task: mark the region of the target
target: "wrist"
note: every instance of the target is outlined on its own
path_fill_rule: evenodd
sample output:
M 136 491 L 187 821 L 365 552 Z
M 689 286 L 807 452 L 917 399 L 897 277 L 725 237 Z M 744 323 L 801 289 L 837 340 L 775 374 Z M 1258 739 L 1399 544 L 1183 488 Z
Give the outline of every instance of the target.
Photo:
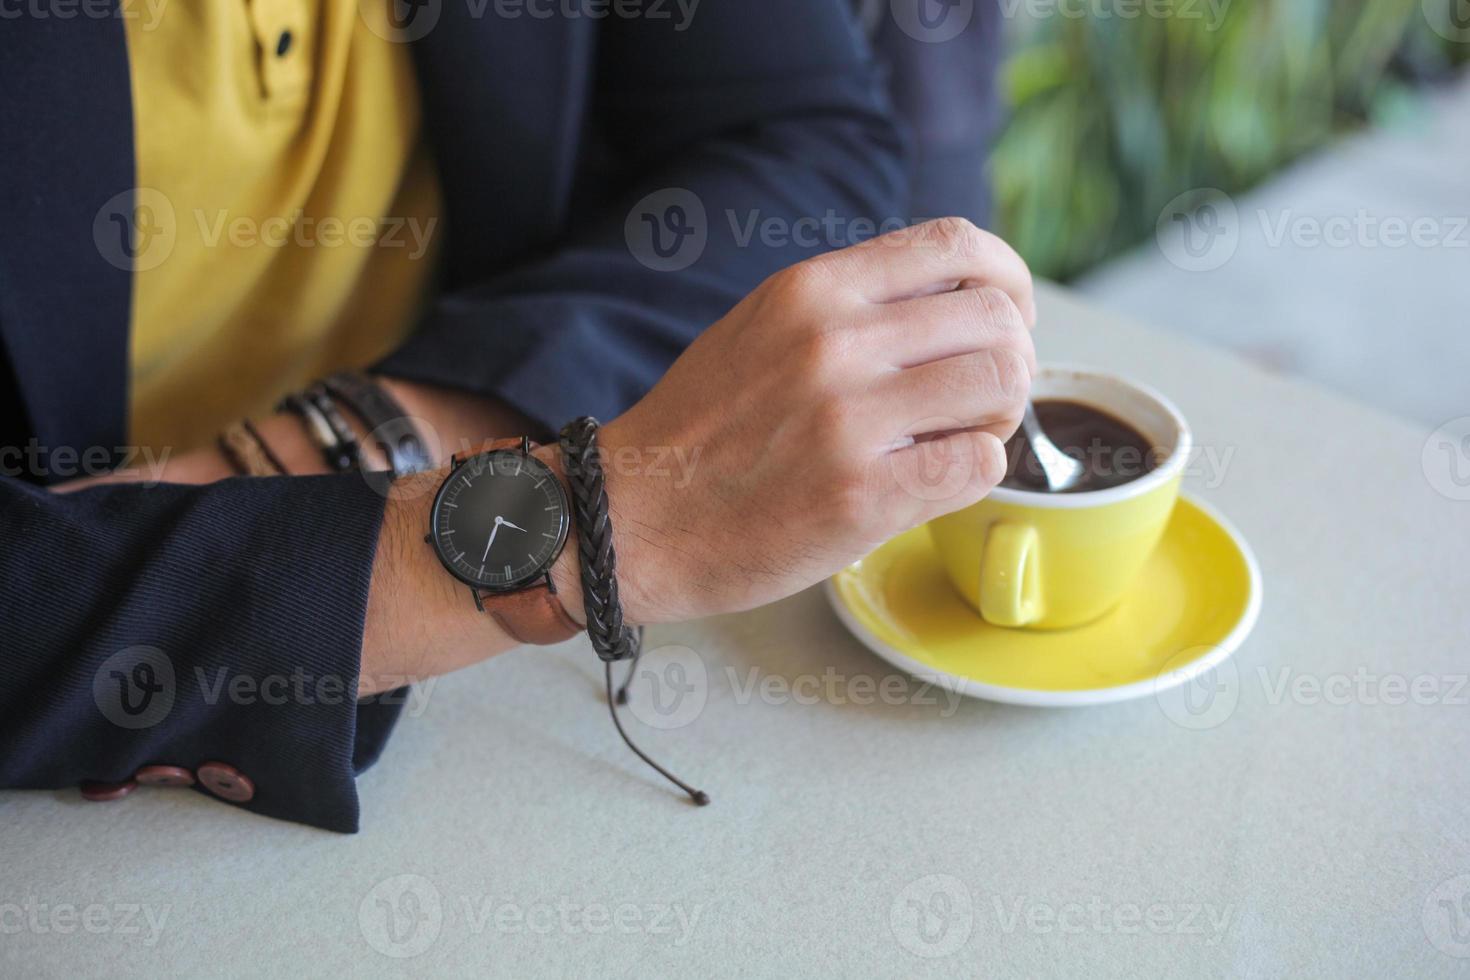
M 580 566 L 574 517 L 573 524 L 562 550 L 552 565 L 549 574 L 558 599 L 569 616 L 578 624 L 584 626 L 586 622 L 580 577 Z M 560 451 L 556 445 L 542 445 L 531 451 L 533 455 L 551 469 L 561 483 L 569 504 L 572 499 L 572 492 L 563 467 Z
M 634 474 L 620 472 L 614 461 L 618 435 L 613 423 L 599 431 L 598 444 L 602 454 L 604 478 L 612 527 L 618 588 L 625 621 L 631 625 L 651 625 L 672 620 L 669 604 L 661 600 L 667 597 L 665 567 L 668 559 L 648 532 L 653 525 L 648 517 L 653 499 L 652 488 Z M 553 579 L 567 611 L 577 622 L 585 624 L 577 530 L 574 524 L 565 549 L 553 567 Z M 573 494 L 565 472 L 559 445 L 539 447 L 534 453 L 555 471 L 570 499 Z

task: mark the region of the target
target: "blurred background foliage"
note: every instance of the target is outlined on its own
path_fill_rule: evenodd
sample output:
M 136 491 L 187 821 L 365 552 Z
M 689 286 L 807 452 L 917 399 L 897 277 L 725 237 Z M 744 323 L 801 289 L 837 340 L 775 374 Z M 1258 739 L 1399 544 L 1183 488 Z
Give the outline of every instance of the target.
M 1179 193 L 1200 186 L 1238 192 L 1342 132 L 1401 112 L 1422 84 L 1446 76 L 1470 48 L 1444 39 L 1431 28 L 1423 3 L 1458 3 L 1464 0 L 1170 0 L 1179 16 L 1097 16 L 1096 10 L 1123 9 L 1124 3 L 1064 4 L 1060 9 L 1094 14 L 1016 18 L 1002 84 L 1009 116 L 991 159 L 997 230 L 1016 245 L 1038 274 L 1063 280 L 1151 235 L 1158 213 Z

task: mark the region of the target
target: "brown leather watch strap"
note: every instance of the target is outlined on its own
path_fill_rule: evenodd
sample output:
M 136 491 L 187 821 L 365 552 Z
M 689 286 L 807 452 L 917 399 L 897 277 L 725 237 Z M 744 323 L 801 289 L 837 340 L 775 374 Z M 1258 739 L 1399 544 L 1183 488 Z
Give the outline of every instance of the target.
M 477 592 L 477 602 L 494 620 L 505 633 L 520 644 L 551 645 L 571 638 L 583 629 L 571 618 L 551 586 L 549 577 L 541 583 L 515 592 L 503 593 Z M 493 441 L 483 451 L 519 449 L 526 445 L 535 448 L 536 443 L 524 443 L 519 437 Z
M 519 592 L 481 596 L 485 608 L 504 632 L 519 643 L 537 645 L 555 644 L 568 639 L 580 632 L 581 628 L 567 613 L 561 602 L 548 586 L 543 584 Z

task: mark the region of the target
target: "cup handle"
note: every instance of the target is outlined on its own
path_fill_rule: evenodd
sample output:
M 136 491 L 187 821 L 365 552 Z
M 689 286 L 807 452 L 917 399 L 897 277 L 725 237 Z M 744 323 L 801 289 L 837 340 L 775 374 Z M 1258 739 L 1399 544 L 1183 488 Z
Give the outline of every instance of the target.
M 995 625 L 1005 627 L 1022 627 L 1036 621 L 1040 614 L 1039 576 L 1037 566 L 1037 535 L 1034 526 L 997 522 L 988 529 L 981 567 L 979 604 L 982 618 Z

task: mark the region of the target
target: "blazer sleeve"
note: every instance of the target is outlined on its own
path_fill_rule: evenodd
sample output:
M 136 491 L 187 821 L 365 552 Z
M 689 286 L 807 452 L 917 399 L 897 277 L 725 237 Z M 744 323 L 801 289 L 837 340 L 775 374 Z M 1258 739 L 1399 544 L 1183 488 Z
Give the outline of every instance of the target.
M 362 631 L 384 496 L 366 477 L 352 475 L 228 480 L 202 487 L 117 484 L 61 495 L 12 479 L 0 480 L 0 650 L 6 673 L 0 691 L 0 788 L 72 789 L 84 782 L 122 783 L 150 764 L 195 770 L 208 761 L 232 766 L 254 785 L 254 797 L 240 805 L 255 812 L 348 833 L 359 827 L 354 775 L 377 757 L 396 716 L 402 695 L 357 703 L 356 695 Z
M 683 32 L 660 20 L 608 17 L 597 33 L 593 142 L 629 177 L 596 203 L 576 208 L 562 238 L 540 258 L 442 295 L 414 335 L 378 367 L 387 374 L 495 395 L 552 431 L 579 415 L 613 418 L 645 393 L 693 338 L 774 272 L 813 254 L 855 243 L 905 219 L 905 142 L 892 121 L 877 70 L 844 0 L 712 0 L 701 5 Z

